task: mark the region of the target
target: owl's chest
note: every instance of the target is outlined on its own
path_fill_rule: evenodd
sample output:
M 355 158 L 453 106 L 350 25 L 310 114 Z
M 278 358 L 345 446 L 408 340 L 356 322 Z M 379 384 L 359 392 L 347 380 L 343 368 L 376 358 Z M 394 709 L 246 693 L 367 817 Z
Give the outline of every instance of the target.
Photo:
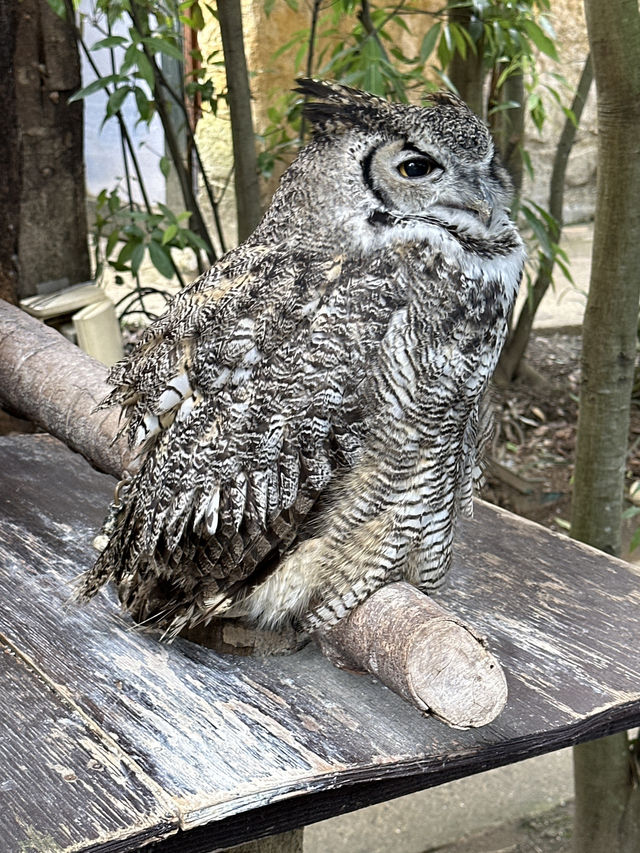
M 506 334 L 509 305 L 500 281 L 480 277 L 473 279 L 449 267 L 444 276 L 431 266 L 422 278 L 415 276 L 406 290 L 406 303 L 392 311 L 382 344 L 374 382 L 380 405 L 391 408 L 395 417 L 415 419 L 446 417 L 453 411 L 469 409 L 484 390 L 493 371 Z

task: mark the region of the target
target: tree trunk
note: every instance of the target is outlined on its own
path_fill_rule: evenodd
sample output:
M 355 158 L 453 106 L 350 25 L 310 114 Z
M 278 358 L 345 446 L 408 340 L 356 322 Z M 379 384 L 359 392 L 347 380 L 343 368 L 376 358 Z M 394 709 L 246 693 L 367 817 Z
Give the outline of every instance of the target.
M 484 118 L 486 113 L 483 96 L 484 73 L 483 60 L 483 44 L 477 43 L 475 53 L 468 48 L 465 58 L 457 50 L 450 62 L 447 71 L 449 78 L 456 88 L 460 96 L 477 115 Z M 469 30 L 471 12 L 468 7 L 455 6 L 448 10 L 449 20 Z
M 636 0 L 587 0 L 586 5 L 598 97 L 598 126 L 599 130 L 597 198 L 590 287 L 584 320 L 580 409 L 574 489 L 572 536 L 611 554 L 620 552 L 620 528 L 629 421 L 630 400 L 636 355 L 638 310 L 640 298 L 640 127 L 640 17 Z
M 17 8 L 17 35 L 15 44 L 16 102 L 21 151 L 22 184 L 19 199 L 19 296 L 35 293 L 38 282 L 67 278 L 71 284 L 90 279 L 90 265 L 87 241 L 83 148 L 83 102 L 68 104 L 68 98 L 80 87 L 80 67 L 73 26 L 53 12 L 46 0 L 21 0 L 14 4 Z
M 574 747 L 573 755 L 576 784 L 576 803 L 574 837 L 574 853 L 638 853 L 640 834 L 640 793 L 633 765 L 633 756 L 626 733 L 622 732 L 614 735 Z
M 598 99 L 598 182 L 591 278 L 583 331 L 582 377 L 572 516 L 572 536 L 611 554 L 619 554 L 630 402 L 636 353 L 638 310 L 640 299 L 640 109 L 640 13 L 636 0 L 584 0 Z M 576 853 L 623 853 L 640 850 L 640 827 L 638 793 L 634 783 L 635 756 L 624 734 L 576 749 Z
M 517 103 L 518 107 L 503 108 L 493 113 L 490 117 L 490 125 L 500 156 L 512 179 L 515 197 L 519 198 L 522 189 L 523 173 L 522 147 L 524 136 L 525 103 L 524 80 L 522 73 L 510 73 L 499 90 L 493 94 L 495 99 L 490 105 L 494 108 L 510 102 Z M 500 74 L 503 70 L 502 66 L 498 66 L 495 73 Z
M 563 205 L 565 176 L 568 161 L 582 113 L 593 79 L 593 70 L 590 54 L 584 65 L 571 108 L 575 121 L 567 117 L 555 151 L 553 167 L 550 181 L 549 212 L 556 222 L 556 226 L 548 229 L 550 241 L 556 243 L 560 241 L 563 223 Z M 507 384 L 515 378 L 528 344 L 536 312 L 552 280 L 554 264 L 552 259 L 540 254 L 538 272 L 530 293 L 520 312 L 517 322 L 509 336 L 500 358 L 495 378 L 499 384 Z
M 3 117 L 0 125 L 0 298 L 15 303 L 17 295 L 18 271 L 19 205 L 22 174 L 19 152 L 19 138 L 17 120 L 17 106 L 14 61 L 18 13 L 18 0 L 9 0 L 0 4 L 0 31 L 3 35 L 0 41 L 0 109 Z
M 244 241 L 253 231 L 259 222 L 261 215 L 257 160 L 251 106 L 251 97 L 243 38 L 241 5 L 240 0 L 218 0 L 217 7 L 224 55 L 232 133 L 232 140 L 234 160 L 234 178 L 239 242 Z

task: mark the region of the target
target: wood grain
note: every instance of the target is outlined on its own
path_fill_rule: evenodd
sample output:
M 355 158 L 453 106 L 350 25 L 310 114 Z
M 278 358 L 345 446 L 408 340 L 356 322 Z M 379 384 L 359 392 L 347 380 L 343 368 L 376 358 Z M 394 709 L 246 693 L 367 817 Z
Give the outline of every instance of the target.
M 165 792 L 179 812 L 181 832 L 157 849 L 186 852 L 229 846 L 405 793 L 640 724 L 640 637 L 638 580 L 625 564 L 482 503 L 477 506 L 476 520 L 461 526 L 450 584 L 437 598 L 487 636 L 508 677 L 509 702 L 497 721 L 479 730 L 455 731 L 413 709 L 373 678 L 337 670 L 311 646 L 287 658 L 230 658 L 183 640 L 165 646 L 155 634 L 137 629 L 123 616 L 111 590 L 83 609 L 68 600 L 74 579 L 94 558 L 90 543 L 114 484 L 51 437 L 0 439 L 0 632 L 62 700 L 70 703 L 127 756 L 134 783 Z
M 480 727 L 492 722 L 505 707 L 508 692 L 505 677 L 499 664 L 486 645 L 471 629 L 437 603 L 407 583 L 393 583 L 380 589 L 356 608 L 334 627 L 321 633 L 318 639 L 323 652 L 334 665 L 360 672 L 368 672 L 378 677 L 385 685 L 420 709 L 430 713 L 449 725 L 457 728 Z
M 11 648 L 0 642 L 0 683 L 2 687 L 0 716 L 0 851 L 62 851 L 74 845 L 94 845 L 103 850 L 127 850 L 177 829 L 178 818 L 172 803 L 132 774 L 117 749 L 110 748 L 73 707 L 65 702 L 19 659 Z

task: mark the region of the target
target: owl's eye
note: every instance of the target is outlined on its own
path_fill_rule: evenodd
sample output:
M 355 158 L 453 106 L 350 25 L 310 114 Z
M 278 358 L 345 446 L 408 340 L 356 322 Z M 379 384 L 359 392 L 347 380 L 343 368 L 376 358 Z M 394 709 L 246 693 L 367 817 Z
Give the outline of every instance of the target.
M 438 164 L 429 158 L 415 156 L 400 163 L 397 167 L 397 169 L 401 176 L 409 179 L 423 177 L 440 168 Z

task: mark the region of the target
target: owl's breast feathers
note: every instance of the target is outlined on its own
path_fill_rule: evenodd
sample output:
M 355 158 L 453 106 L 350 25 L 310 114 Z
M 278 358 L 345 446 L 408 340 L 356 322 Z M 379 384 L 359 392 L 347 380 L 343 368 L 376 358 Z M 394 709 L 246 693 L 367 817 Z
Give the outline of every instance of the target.
M 269 573 L 305 523 L 307 530 L 318 508 L 317 497 L 358 460 L 369 432 L 387 417 L 431 422 L 462 406 L 470 423 L 477 416 L 476 397 L 484 389 L 504 335 L 511 284 L 480 272 L 476 280 L 424 246 L 409 247 L 405 264 L 387 249 L 365 259 L 311 254 L 285 245 L 261 246 L 254 243 L 233 252 L 176 297 L 167 313 L 147 330 L 133 354 L 113 367 L 108 380 L 115 386 L 105 405 L 122 405 L 128 440 L 139 452 L 138 472 L 123 486 L 109 543 L 83 581 L 80 597 L 90 597 L 110 576 L 116 579 L 121 600 L 138 621 L 159 622 L 172 637 L 185 626 L 222 613 Z

